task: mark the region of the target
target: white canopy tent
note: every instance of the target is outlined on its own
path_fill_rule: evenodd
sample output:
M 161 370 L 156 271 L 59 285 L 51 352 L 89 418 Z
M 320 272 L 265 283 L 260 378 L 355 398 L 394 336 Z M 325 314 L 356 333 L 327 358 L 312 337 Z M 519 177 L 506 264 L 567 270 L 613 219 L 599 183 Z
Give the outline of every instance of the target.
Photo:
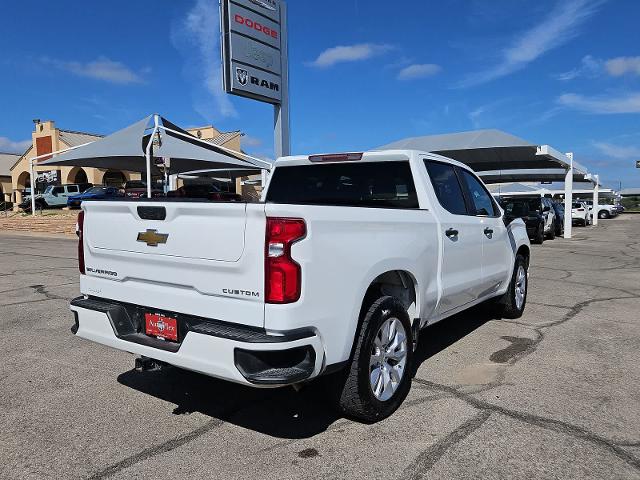
M 262 160 L 197 138 L 159 115 L 154 114 L 110 135 L 86 144 L 52 153 L 52 158 L 39 164 L 46 166 L 73 166 L 120 169 L 133 171 L 146 172 L 147 196 L 151 198 L 151 173 L 160 173 L 161 167 L 171 174 L 208 170 L 234 170 L 246 175 L 271 169 L 271 164 Z M 32 195 L 32 210 L 35 211 L 34 202 L 34 195 Z M 32 173 L 32 191 L 35 192 Z M 33 162 L 45 156 L 33 158 Z

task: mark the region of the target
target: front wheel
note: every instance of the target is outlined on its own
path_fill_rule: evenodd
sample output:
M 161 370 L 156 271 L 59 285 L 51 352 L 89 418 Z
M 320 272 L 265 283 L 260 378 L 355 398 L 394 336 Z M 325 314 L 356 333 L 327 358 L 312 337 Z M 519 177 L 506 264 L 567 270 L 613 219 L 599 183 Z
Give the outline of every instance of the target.
M 517 255 L 515 262 L 511 281 L 509 285 L 508 289 L 500 299 L 498 303 L 501 315 L 505 318 L 513 319 L 520 318 L 523 314 L 526 303 L 528 282 L 528 261 L 521 255 Z
M 552 240 L 555 239 L 556 233 L 556 224 L 555 220 L 554 220 L 551 226 L 550 230 L 548 234 L 548 239 Z
M 366 422 L 373 422 L 381 420 L 392 414 L 401 404 L 409 391 L 411 384 L 413 353 L 411 324 L 407 313 L 402 304 L 395 297 L 383 296 L 373 303 L 364 317 L 354 347 L 350 365 L 346 370 L 337 376 L 335 386 L 338 406 L 342 413 Z
M 610 213 L 605 210 L 601 211 L 600 211 L 598 215 L 598 218 L 602 219 L 606 219 L 610 218 Z

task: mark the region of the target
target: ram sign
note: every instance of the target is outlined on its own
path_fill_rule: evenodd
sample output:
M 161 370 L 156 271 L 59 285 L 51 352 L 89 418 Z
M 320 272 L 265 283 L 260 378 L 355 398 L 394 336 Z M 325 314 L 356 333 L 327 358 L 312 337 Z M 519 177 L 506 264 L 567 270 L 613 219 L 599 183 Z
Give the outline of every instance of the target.
M 224 87 L 227 93 L 243 96 L 278 105 L 283 97 L 282 70 L 287 67 L 283 60 L 282 35 L 287 33 L 281 31 L 280 0 L 223 0 L 221 4 L 222 41 L 224 75 Z

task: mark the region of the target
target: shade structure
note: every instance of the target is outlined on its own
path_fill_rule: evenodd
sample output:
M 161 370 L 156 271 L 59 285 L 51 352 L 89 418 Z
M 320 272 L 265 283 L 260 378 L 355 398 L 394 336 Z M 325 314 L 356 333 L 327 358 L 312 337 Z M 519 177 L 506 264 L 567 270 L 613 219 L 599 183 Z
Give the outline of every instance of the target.
M 561 154 L 557 156 L 537 145 L 505 132 L 493 129 L 446 134 L 414 137 L 408 138 L 379 147 L 378 149 L 413 149 L 436 153 L 459 161 L 468 165 L 477 172 L 518 169 L 544 169 L 565 168 L 569 165 L 566 157 Z
M 232 151 L 196 138 L 159 115 L 149 115 L 141 120 L 110 135 L 85 145 L 56 154 L 52 158 L 41 163 L 40 165 L 62 166 L 75 166 L 125 170 L 143 172 L 147 170 L 146 154 L 149 143 L 153 137 L 150 154 L 154 159 L 170 158 L 169 171 L 173 174 L 198 170 L 235 168 L 255 173 L 269 166 L 246 155 Z M 154 160 L 151 164 L 151 170 L 153 174 L 160 173 Z
M 512 182 L 523 182 L 528 181 L 541 182 L 563 182 L 566 177 L 566 170 L 557 168 L 555 169 L 522 169 L 481 171 L 477 173 L 482 179 L 485 184 Z M 575 168 L 573 169 L 573 180 L 576 182 L 584 181 L 586 174 Z

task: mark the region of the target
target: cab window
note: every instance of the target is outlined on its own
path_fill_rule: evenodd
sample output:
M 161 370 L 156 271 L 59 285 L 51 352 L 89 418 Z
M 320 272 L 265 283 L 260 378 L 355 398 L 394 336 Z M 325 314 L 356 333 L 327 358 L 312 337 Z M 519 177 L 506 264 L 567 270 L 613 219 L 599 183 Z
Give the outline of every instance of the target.
M 466 215 L 468 214 L 462 189 L 453 165 L 440 162 L 425 160 L 425 164 L 436 195 L 441 206 L 451 213 L 458 215 Z
M 460 169 L 461 175 L 466 186 L 472 205 L 475 210 L 474 214 L 478 216 L 488 216 L 493 217 L 498 215 L 498 211 L 492 198 L 484 186 L 475 176 L 465 169 Z

